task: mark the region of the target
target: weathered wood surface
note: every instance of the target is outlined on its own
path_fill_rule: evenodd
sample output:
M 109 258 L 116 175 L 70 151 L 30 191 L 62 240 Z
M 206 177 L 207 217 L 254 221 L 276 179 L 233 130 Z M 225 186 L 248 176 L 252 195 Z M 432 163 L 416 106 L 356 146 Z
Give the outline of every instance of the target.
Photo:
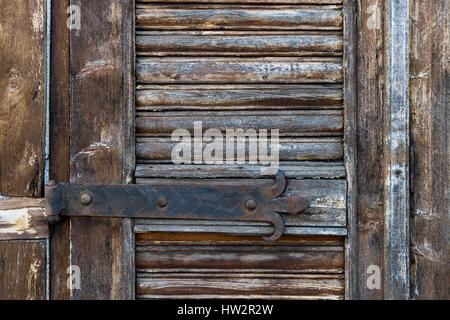
M 219 3 L 230 4 L 238 3 L 240 4 L 247 3 L 266 4 L 264 3 L 272 4 L 276 3 L 277 4 L 342 4 L 343 0 L 165 0 L 164 3 Z M 161 0 L 140 0 L 137 2 L 146 3 L 161 3 Z
M 342 64 L 341 59 L 337 58 L 257 58 L 241 58 L 237 59 L 233 58 L 142 58 L 137 58 L 136 79 L 139 84 L 152 83 L 266 83 L 342 83 Z
M 343 6 L 344 20 L 344 52 L 343 57 L 344 79 L 344 95 L 345 99 L 344 108 L 344 163 L 346 168 L 347 188 L 347 236 L 345 242 L 345 297 L 347 300 L 356 298 L 357 296 L 359 281 L 357 258 L 358 257 L 357 238 L 358 231 L 356 206 L 357 192 L 357 135 L 357 114 L 358 110 L 357 99 L 358 94 L 357 89 L 357 80 L 358 78 L 356 60 L 357 52 L 356 41 L 358 32 L 357 27 L 357 22 L 356 3 L 353 1 L 345 1 Z
M 48 220 L 45 211 L 45 203 L 44 199 L 18 198 L 13 198 L 9 199 L 0 199 L 0 240 L 18 240 L 41 239 L 45 239 L 50 237 Z
M 285 215 L 285 222 L 287 226 L 322 227 L 346 227 L 346 180 L 307 180 L 289 180 L 285 195 L 299 196 L 305 199 L 311 206 L 303 213 L 299 215 Z M 158 184 L 165 183 L 174 185 L 188 182 L 194 185 L 207 185 L 211 186 L 218 185 L 243 186 L 247 185 L 264 187 L 273 184 L 273 180 L 261 179 L 208 179 L 182 180 L 178 179 L 174 180 L 139 178 L 135 181 L 139 184 Z M 251 224 L 247 223 L 246 226 L 261 226 L 261 224 Z M 136 224 L 145 223 L 141 220 L 137 220 Z M 212 233 L 215 230 L 211 229 Z
M 343 158 L 343 143 L 341 138 L 280 138 L 279 145 L 279 161 L 300 161 L 309 160 L 313 161 L 324 160 L 339 160 Z M 171 160 L 172 151 L 177 142 L 172 142 L 170 138 L 137 138 L 136 151 L 138 160 L 142 159 L 153 160 Z M 245 152 L 245 161 L 249 160 L 249 147 L 247 142 Z M 214 161 L 215 159 L 204 154 L 203 161 Z M 267 145 L 269 150 L 274 147 L 271 143 L 269 138 Z M 223 159 L 225 159 L 226 145 L 223 145 Z M 234 148 L 234 160 L 236 160 L 237 155 L 235 143 Z M 194 148 L 192 148 L 192 159 L 194 159 L 193 154 Z M 203 142 L 203 150 L 207 144 Z
M 261 167 L 257 165 L 175 165 L 170 163 L 166 164 L 150 163 L 137 163 L 135 177 L 138 178 L 190 178 L 194 179 L 215 178 L 243 178 L 260 179 L 265 177 L 261 175 Z M 285 174 L 287 178 L 298 179 L 332 179 L 345 178 L 346 174 L 344 163 L 339 161 L 335 162 L 317 162 L 310 161 L 306 162 L 284 162 L 280 163 L 279 168 Z
M 383 161 L 385 161 L 385 136 L 383 130 L 385 119 L 385 108 L 384 104 L 385 96 L 385 58 L 383 54 L 385 48 L 383 15 L 379 16 L 385 10 L 383 3 L 376 0 L 362 2 L 356 13 L 358 17 L 356 51 L 357 99 L 356 155 L 357 159 L 356 168 L 357 189 L 356 200 L 356 218 L 353 222 L 357 232 L 352 246 L 357 249 L 355 257 L 349 264 L 354 264 L 354 273 L 349 274 L 355 281 L 349 298 L 358 299 L 383 299 L 383 290 L 370 290 L 367 286 L 367 270 L 370 265 L 384 266 L 384 248 L 385 176 Z
M 448 191 L 449 185 L 449 140 L 448 129 L 449 117 L 448 106 L 450 105 L 448 95 L 449 83 L 449 2 L 444 0 L 438 1 L 425 0 L 412 2 L 411 26 L 410 77 L 411 142 L 411 212 L 411 299 L 450 299 L 449 241 L 448 237 L 449 225 Z
M 45 45 L 46 31 L 46 0 L 20 0 L 16 1 L 0 0 L 0 7 L 0 133 L 0 195 L 27 197 L 37 197 L 42 196 L 43 187 L 45 126 L 46 66 L 46 49 Z
M 273 110 L 288 109 L 341 109 L 343 105 L 343 91 L 341 86 L 331 85 L 276 85 L 266 84 L 264 85 L 199 85 L 195 86 L 189 85 L 141 85 L 137 87 L 136 100 L 137 111 L 178 110 L 242 110 L 269 109 Z
M 313 276 L 295 275 L 283 276 L 279 274 L 275 274 L 262 276 L 255 276 L 251 274 L 240 274 L 224 276 L 220 274 L 210 274 L 200 275 L 194 274 L 176 273 L 168 277 L 167 275 L 153 274 L 148 277 L 142 277 L 138 278 L 137 283 L 138 297 L 146 298 L 150 295 L 174 295 L 181 292 L 185 295 L 190 295 L 192 299 L 197 295 L 211 295 L 212 298 L 216 295 L 235 295 L 286 296 L 290 295 L 303 296 L 314 295 L 329 296 L 343 296 L 343 276 L 335 276 L 321 275 Z
M 277 243 L 268 244 L 254 237 L 241 237 L 226 235 L 207 236 L 198 234 L 189 235 L 183 234 L 176 236 L 158 233 L 138 235 L 136 263 L 137 267 L 137 298 L 173 297 L 182 294 L 187 298 L 235 296 L 249 296 L 258 295 L 265 298 L 287 296 L 321 296 L 325 298 L 338 298 L 343 296 L 343 272 L 344 256 L 342 242 L 339 238 L 308 238 L 284 237 Z
M 273 182 L 261 176 L 260 167 L 241 165 L 175 165 L 171 163 L 171 152 L 175 143 L 168 138 L 174 130 L 181 128 L 193 133 L 194 121 L 202 121 L 202 130 L 219 129 L 225 134 L 226 129 L 280 129 L 280 159 L 282 168 L 290 179 L 286 194 L 303 196 L 311 205 L 302 216 L 286 217 L 286 234 L 302 236 L 292 240 L 291 250 L 281 246 L 273 247 L 259 241 L 254 248 L 256 238 L 274 231 L 269 224 L 226 221 L 136 220 L 134 230 L 139 240 L 137 251 L 137 297 L 144 299 L 167 298 L 236 298 L 240 297 L 279 298 L 342 298 L 344 290 L 343 263 L 344 252 L 341 239 L 330 252 L 325 238 L 318 238 L 309 250 L 296 247 L 310 235 L 346 236 L 346 183 L 343 162 L 343 127 L 342 10 L 340 6 L 293 6 L 293 4 L 341 4 L 341 1 L 259 1 L 227 1 L 211 1 L 216 4 L 184 4 L 138 3 L 137 18 L 137 34 L 136 153 L 137 157 L 136 180 L 138 184 L 166 183 L 170 184 L 187 183 L 206 185 L 268 185 Z M 174 243 L 180 236 L 191 239 L 190 244 Z M 216 246 L 214 240 L 230 239 L 234 235 L 234 241 L 223 242 L 223 247 Z M 155 236 L 159 239 L 153 244 L 141 241 Z M 167 243 L 160 238 L 167 232 Z M 316 160 L 331 160 L 335 162 L 320 162 Z
M 235 5 L 231 7 L 223 5 L 206 5 L 194 4 L 190 5 L 152 4 L 142 4 L 137 7 L 136 14 L 136 25 L 138 29 L 155 30 L 274 30 L 342 30 L 342 10 L 337 6 L 281 6 Z
M 50 118 L 50 169 L 49 175 L 50 179 L 59 182 L 65 182 L 70 181 L 70 58 L 70 31 L 67 27 L 67 10 L 71 0 L 59 0 L 52 2 L 51 33 L 51 67 Z M 69 299 L 70 295 L 67 285 L 68 269 L 70 265 L 69 257 L 70 255 L 70 221 L 66 219 L 53 226 L 50 253 L 51 251 L 50 268 L 51 272 L 50 283 L 50 295 L 52 300 L 58 300 Z
M 183 128 L 194 134 L 194 122 L 202 122 L 202 130 L 214 129 L 218 129 L 225 132 L 228 129 L 232 129 L 239 128 L 245 130 L 252 129 L 256 130 L 256 134 L 261 130 L 278 130 L 281 136 L 330 136 L 342 134 L 343 126 L 343 116 L 342 111 L 277 111 L 243 112 L 239 111 L 229 112 L 224 111 L 220 112 L 184 112 L 180 114 L 179 112 L 140 112 L 136 120 L 136 133 L 140 136 L 170 136 L 176 129 Z
M 70 148 L 71 169 L 70 173 L 71 181 L 76 182 L 115 183 L 130 182 L 134 146 L 132 138 L 134 126 L 132 122 L 134 87 L 132 79 L 133 73 L 134 45 L 132 38 L 134 31 L 134 0 L 92 1 L 75 0 L 70 3 L 82 7 L 81 30 L 72 30 L 70 34 L 71 47 L 70 62 L 71 69 Z M 129 299 L 134 297 L 134 283 L 132 237 L 130 221 L 125 219 L 72 218 L 70 224 L 70 239 L 71 245 L 70 264 L 79 266 L 81 271 L 81 290 L 71 290 L 70 297 L 74 299 Z
M 46 241 L 0 241 L 0 300 L 46 300 L 46 278 L 47 274 L 46 269 L 47 262 L 46 253 Z
M 226 32 L 212 31 L 207 33 L 203 32 L 172 32 L 150 31 L 141 31 L 137 33 L 136 42 L 136 47 L 140 56 L 168 56 L 175 55 L 182 56 L 186 55 L 199 56 L 243 56 L 247 55 L 252 56 L 256 55 L 263 56 L 327 56 L 342 55 L 343 46 L 342 45 L 343 40 L 339 33 L 333 34 L 325 34 L 317 32 L 292 32 L 288 33 L 284 32 L 261 32 L 251 35 L 244 31 Z
M 25 197 L 41 197 L 43 189 L 45 157 L 46 73 L 47 66 L 46 41 L 46 22 L 47 8 L 45 0 L 22 0 L 14 1 L 0 0 L 0 154 L 0 196 Z M 0 300 L 46 300 L 46 241 L 25 241 L 21 239 L 44 239 L 50 237 L 42 200 L 34 199 L 0 197 Z
M 407 300 L 410 296 L 410 262 L 409 257 L 410 239 L 409 221 L 410 215 L 409 190 L 409 100 L 408 96 L 409 82 L 409 2 L 388 1 L 386 26 L 387 30 L 387 46 L 386 99 L 386 138 L 387 158 L 385 171 L 386 197 L 386 208 L 384 225 L 385 231 L 384 298 L 389 300 L 398 299 Z

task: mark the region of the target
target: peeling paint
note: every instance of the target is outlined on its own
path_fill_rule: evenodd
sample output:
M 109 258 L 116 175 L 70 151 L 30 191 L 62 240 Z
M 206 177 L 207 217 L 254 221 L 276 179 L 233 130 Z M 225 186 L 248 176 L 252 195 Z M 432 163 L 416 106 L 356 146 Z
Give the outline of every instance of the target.
M 83 69 L 77 74 L 77 78 L 83 78 L 95 72 L 107 70 L 115 70 L 116 67 L 114 63 L 110 61 L 102 60 L 95 60 L 97 61 L 93 61 L 87 62 Z
M 44 26 L 43 25 L 43 18 L 44 14 L 43 12 L 43 8 L 41 5 L 37 4 L 36 6 L 38 9 L 33 12 L 32 21 L 33 30 L 35 33 L 40 34 L 42 31 Z
M 0 211 L 0 229 L 2 234 L 16 234 L 21 235 L 25 233 L 30 234 L 36 234 L 37 232 L 32 225 L 32 211 L 43 211 L 43 208 L 36 208 L 27 208 L 12 210 L 4 210 Z
M 341 198 L 335 198 L 332 196 L 327 196 L 323 198 L 317 198 L 312 201 L 310 205 L 310 207 L 331 208 L 340 208 L 344 209 L 346 208 L 346 204 L 345 199 Z

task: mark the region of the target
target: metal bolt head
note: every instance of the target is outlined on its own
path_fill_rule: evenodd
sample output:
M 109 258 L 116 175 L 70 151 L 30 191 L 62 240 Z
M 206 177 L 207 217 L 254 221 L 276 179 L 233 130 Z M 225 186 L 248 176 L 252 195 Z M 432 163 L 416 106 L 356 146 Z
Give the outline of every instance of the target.
M 89 205 L 92 201 L 92 197 L 91 195 L 87 193 L 83 193 L 80 198 L 81 205 L 82 204 L 86 206 Z
M 164 198 L 159 198 L 161 199 L 158 199 L 157 203 L 160 208 L 163 208 L 167 207 L 168 203 L 168 200 Z
M 248 200 L 246 203 L 247 210 L 248 209 L 252 211 L 256 209 L 257 205 L 256 201 L 252 200 Z

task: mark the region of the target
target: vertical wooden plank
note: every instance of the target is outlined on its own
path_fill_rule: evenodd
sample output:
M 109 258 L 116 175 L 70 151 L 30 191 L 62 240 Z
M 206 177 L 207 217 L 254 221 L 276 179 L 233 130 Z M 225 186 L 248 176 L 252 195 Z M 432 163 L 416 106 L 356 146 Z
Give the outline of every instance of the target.
M 67 182 L 70 178 L 70 71 L 69 59 L 70 55 L 69 34 L 69 29 L 67 25 L 68 16 L 67 12 L 70 2 L 69 0 L 52 1 L 51 34 L 51 72 L 50 113 L 50 179 L 59 182 Z M 56 300 L 65 299 L 69 299 L 69 291 L 67 285 L 67 281 L 68 275 L 66 271 L 69 267 L 70 244 L 69 233 L 69 220 L 64 220 L 52 227 L 53 228 L 50 253 L 51 251 L 50 267 L 51 271 L 50 286 L 51 299 Z
M 357 257 L 356 243 L 357 239 L 357 222 L 356 199 L 357 193 L 356 164 L 356 135 L 357 97 L 356 78 L 357 80 L 356 67 L 356 36 L 357 26 L 356 5 L 354 1 L 346 0 L 343 7 L 344 15 L 344 115 L 344 120 L 345 124 L 344 133 L 345 160 L 347 183 L 347 226 L 348 234 L 345 244 L 346 248 L 345 261 L 345 295 L 346 299 L 355 299 L 358 285 L 357 279 L 357 265 L 353 262 Z
M 40 241 L 0 241 L 0 300 L 46 300 L 46 241 L 38 240 Z
M 117 183 L 130 181 L 132 162 L 126 157 L 131 157 L 129 145 L 131 145 L 129 131 L 135 129 L 130 122 L 130 94 L 134 95 L 133 84 L 130 84 L 132 71 L 133 44 L 131 42 L 134 35 L 134 0 L 95 1 L 72 0 L 71 4 L 81 7 L 81 30 L 71 30 L 70 40 L 71 46 L 70 62 L 71 72 L 71 92 L 70 127 L 71 136 L 70 147 L 71 169 L 70 175 L 73 182 Z M 71 249 L 70 254 L 71 264 L 79 267 L 81 271 L 81 290 L 72 290 L 70 296 L 74 299 L 129 299 L 134 297 L 134 267 L 132 242 L 131 222 L 123 219 L 106 219 L 79 218 L 71 219 L 70 226 Z
M 448 59 L 449 45 L 449 2 L 445 0 L 424 0 L 420 1 L 411 1 L 411 14 L 410 89 L 411 136 L 411 279 L 411 299 L 450 299 L 450 273 L 448 259 L 448 231 L 449 225 L 448 190 L 449 176 L 448 165 L 449 161 L 448 140 L 449 103 L 448 90 L 450 83 Z
M 384 125 L 384 70 L 385 66 L 384 53 L 384 1 L 375 0 L 357 1 L 358 30 L 357 39 L 357 103 L 358 107 L 357 114 L 356 144 L 357 160 L 356 170 L 357 188 L 356 213 L 352 214 L 356 217 L 357 239 L 352 243 L 357 253 L 353 262 L 357 269 L 353 275 L 355 284 L 353 288 L 352 298 L 359 299 L 383 299 L 383 280 L 379 289 L 367 287 L 367 279 L 371 275 L 367 273 L 369 266 L 376 266 L 383 269 L 384 227 L 384 214 L 385 210 L 384 191 L 385 180 L 383 162 L 385 158 L 384 146 L 385 142 L 383 129 Z
M 0 177 L 0 203 L 2 219 L 1 238 L 8 239 L 48 238 L 48 231 L 40 200 L 19 198 L 5 199 L 1 196 L 34 197 L 42 196 L 44 177 L 45 153 L 47 65 L 46 40 L 46 23 L 47 9 L 45 0 L 22 0 L 14 1 L 0 0 Z M 26 241 L 0 241 L 0 299 L 46 299 L 46 240 Z
M 0 195 L 38 197 L 42 195 L 43 187 L 45 128 L 46 71 L 46 5 L 45 0 L 20 0 L 16 1 L 0 0 L 0 134 L 0 188 Z
M 387 153 L 386 180 L 385 185 L 386 189 L 385 233 L 385 241 L 384 290 L 384 299 L 409 299 L 409 155 L 409 2 L 389 0 L 387 8 L 386 34 L 387 40 L 387 97 L 386 114 L 387 118 L 386 127 L 386 143 Z

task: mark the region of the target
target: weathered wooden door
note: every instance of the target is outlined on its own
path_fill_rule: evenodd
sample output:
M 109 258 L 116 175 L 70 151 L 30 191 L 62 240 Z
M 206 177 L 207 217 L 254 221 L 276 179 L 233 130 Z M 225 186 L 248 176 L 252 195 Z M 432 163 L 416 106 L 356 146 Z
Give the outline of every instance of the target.
M 173 162 L 173 151 L 177 144 L 170 137 L 178 128 L 191 135 L 222 132 L 224 136 L 231 129 L 279 132 L 279 167 L 288 177 L 286 194 L 303 197 L 310 207 L 300 215 L 285 215 L 286 233 L 279 241 L 267 242 L 260 237 L 274 232 L 271 224 L 229 221 L 75 217 L 67 218 L 55 226 L 52 242 L 52 298 L 88 299 L 93 298 L 144 299 L 165 298 L 229 298 L 246 297 L 276 299 L 342 299 L 353 294 L 351 273 L 355 250 L 353 237 L 349 237 L 350 223 L 354 226 L 355 122 L 356 93 L 354 60 L 355 8 L 353 1 L 331 0 L 229 0 L 141 1 L 127 0 L 91 1 L 71 0 L 71 14 L 80 13 L 80 24 L 67 30 L 65 19 L 55 18 L 65 15 L 69 2 L 61 1 L 54 5 L 54 76 L 58 79 L 52 88 L 55 105 L 52 126 L 53 134 L 52 177 L 59 182 L 106 184 L 186 185 L 210 187 L 225 186 L 269 186 L 274 182 L 261 174 L 261 163 L 249 164 L 250 150 L 242 157 L 231 155 L 223 149 L 224 161 L 210 162 L 203 152 L 209 142 L 206 138 L 200 146 L 201 159 L 193 146 L 191 163 L 177 164 Z M 79 285 L 66 286 L 68 275 L 80 275 Z M 224 145 L 235 140 L 223 138 Z M 229 199 L 228 206 L 235 206 L 233 199 Z

